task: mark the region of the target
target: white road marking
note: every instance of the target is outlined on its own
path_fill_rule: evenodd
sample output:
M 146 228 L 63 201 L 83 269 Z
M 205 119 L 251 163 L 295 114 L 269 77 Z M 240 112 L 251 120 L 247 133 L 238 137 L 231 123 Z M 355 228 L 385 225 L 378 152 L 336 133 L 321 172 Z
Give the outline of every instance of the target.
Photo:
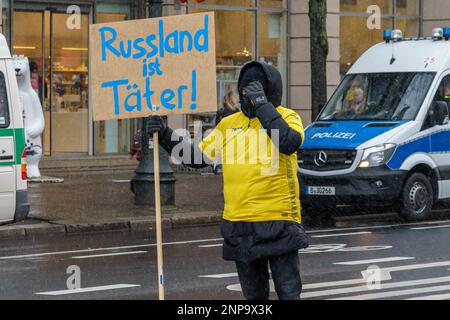
M 425 227 L 421 227 L 409 228 L 412 230 L 426 230 L 431 229 L 446 228 L 450 228 L 450 225 L 445 225 L 443 226 L 433 226 Z
M 298 252 L 301 254 L 322 253 L 327 252 L 346 252 L 367 251 L 384 250 L 391 249 L 393 246 L 362 246 L 348 247 L 347 244 L 314 244 L 305 249 L 300 249 Z
M 450 220 L 442 220 L 440 221 L 418 222 L 405 223 L 391 224 L 383 225 L 369 226 L 355 227 L 341 228 L 329 229 L 311 230 L 307 232 L 309 233 L 315 233 L 334 232 L 345 231 L 366 230 L 382 229 L 386 228 L 411 226 L 430 225 L 446 223 L 450 223 Z
M 449 300 L 450 298 L 450 294 L 442 294 L 438 295 L 433 295 L 418 297 L 406 299 L 404 300 Z
M 347 233 L 327 234 L 323 235 L 310 236 L 313 238 L 320 238 L 333 237 L 346 236 L 361 235 L 366 234 L 370 234 L 373 232 L 366 231 L 365 232 L 361 232 Z
M 408 295 L 413 295 L 425 293 L 444 291 L 450 290 L 450 285 L 445 285 L 443 286 L 436 286 L 432 287 L 418 288 L 403 290 L 383 292 L 377 293 L 352 296 L 341 298 L 330 299 L 332 300 L 368 300 L 375 299 L 390 298 L 403 296 Z
M 356 278 L 358 279 L 342 280 L 334 281 L 318 283 L 307 284 L 303 285 L 303 289 L 305 290 L 322 288 L 327 287 L 336 287 L 350 285 L 355 285 L 365 283 L 367 283 L 367 280 L 363 278 Z
M 373 259 L 365 260 L 361 260 L 342 262 L 338 262 L 332 264 L 339 265 L 357 265 L 368 264 L 386 262 L 399 261 L 415 259 L 414 257 L 388 257 L 387 258 Z
M 390 273 L 393 272 L 412 270 L 430 268 L 441 267 L 445 267 L 450 266 L 450 261 L 443 261 L 441 262 L 418 264 L 408 265 L 393 267 L 389 267 L 380 269 L 382 279 L 389 279 L 391 278 Z M 367 274 L 368 275 L 366 270 L 365 270 L 361 272 L 363 276 L 363 278 L 367 278 Z
M 216 247 L 220 247 L 224 245 L 221 243 L 220 244 L 204 245 L 200 245 L 197 247 L 202 248 L 207 248 Z
M 57 255 L 72 254 L 87 252 L 107 251 L 112 250 L 130 249 L 148 247 L 155 247 L 157 244 L 145 244 L 141 245 L 135 245 L 114 247 L 110 247 L 90 249 L 74 250 L 68 251 L 50 252 L 31 254 L 10 256 L 6 256 L 0 257 L 0 260 L 9 260 L 14 259 L 27 258 L 47 256 Z M 184 241 L 162 243 L 166 246 L 171 245 L 188 244 L 206 242 L 210 242 L 224 240 L 221 238 L 217 238 L 213 239 L 207 239 Z
M 115 250 L 128 249 L 148 247 L 152 247 L 156 246 L 156 242 L 152 244 L 134 245 L 126 246 L 110 247 L 90 249 L 74 250 L 66 251 L 48 252 L 32 254 L 18 255 L 0 257 L 0 260 L 5 260 L 37 257 L 70 254 L 88 252 Z M 421 222 L 410 223 L 400 224 L 396 224 L 373 226 L 359 227 L 345 228 L 329 229 L 313 230 L 306 232 L 310 234 L 329 232 L 336 232 L 362 230 L 370 230 L 404 226 L 425 225 L 430 225 L 442 223 L 449 223 L 450 220 L 441 220 L 443 221 Z M 215 238 L 213 239 L 207 239 L 184 241 L 179 241 L 163 243 L 163 245 L 177 245 L 197 243 L 206 242 L 223 241 L 223 238 Z
M 140 287 L 140 285 L 130 284 L 118 284 L 114 285 L 101 286 L 93 287 L 89 287 L 77 289 L 70 289 L 54 291 L 44 292 L 40 292 L 34 294 L 38 295 L 48 295 L 55 296 L 73 294 L 74 294 L 99 291 L 111 290 L 129 288 L 136 287 Z
M 409 281 L 405 281 L 389 283 L 382 283 L 380 289 L 370 289 L 367 285 L 354 287 L 349 287 L 337 289 L 323 290 L 319 291 L 305 292 L 301 294 L 301 298 L 311 298 L 344 294 L 352 293 L 356 292 L 373 291 L 379 291 L 387 289 L 398 288 L 412 286 L 426 285 L 446 282 L 450 282 L 450 277 L 440 277 L 436 278 L 432 278 L 416 280 Z
M 129 255 L 138 254 L 147 253 L 147 251 L 133 251 L 129 252 L 123 252 L 104 254 L 93 255 L 75 256 L 71 257 L 74 259 L 83 259 L 92 258 L 105 257 L 116 256 L 125 255 Z
M 408 265 L 396 267 L 384 268 L 380 269 L 381 273 L 381 277 L 380 281 L 388 281 L 392 279 L 390 273 L 393 272 L 411 270 L 425 268 L 448 266 L 450 265 L 450 261 L 444 261 L 444 262 L 421 264 Z M 364 271 L 362 271 L 363 277 L 354 279 L 333 281 L 317 283 L 304 284 L 303 287 L 304 290 L 308 290 L 315 289 L 331 287 L 339 287 L 352 285 L 365 284 L 367 283 L 367 277 L 364 276 Z M 230 285 L 231 291 L 237 287 L 234 285 Z M 229 276 L 237 276 L 237 273 L 234 275 L 230 273 Z M 207 275 L 203 277 L 208 277 Z
M 225 273 L 221 274 L 205 275 L 200 275 L 197 277 L 204 278 L 216 278 L 216 279 L 232 277 L 237 277 L 238 275 L 239 274 L 235 272 L 233 273 Z
M 368 291 L 376 291 L 381 296 L 368 297 L 375 294 L 369 294 L 350 297 L 344 297 L 335 300 L 366 299 L 374 299 L 386 297 L 390 297 L 392 292 L 394 292 L 392 296 L 411 295 L 419 293 L 442 291 L 450 287 L 449 285 L 444 286 L 419 288 L 395 291 L 381 292 L 379 291 L 389 289 L 425 285 L 429 285 L 439 283 L 450 282 L 450 277 L 440 277 L 436 278 L 432 278 L 416 280 L 387 283 L 383 283 L 380 289 L 370 289 L 367 285 L 341 288 L 317 291 L 303 292 L 300 297 L 304 299 L 310 298 L 314 298 Z M 348 280 L 323 283 L 319 283 L 306 285 L 302 286 L 304 290 L 321 287 L 330 287 L 342 285 L 361 284 L 367 282 L 363 279 L 354 279 L 352 280 Z M 423 297 L 419 299 L 450 299 L 450 294 L 447 295 L 439 295 Z M 240 284 L 236 284 L 228 285 L 226 288 L 231 291 L 242 291 Z M 270 288 L 271 292 L 275 292 L 273 281 L 270 279 Z

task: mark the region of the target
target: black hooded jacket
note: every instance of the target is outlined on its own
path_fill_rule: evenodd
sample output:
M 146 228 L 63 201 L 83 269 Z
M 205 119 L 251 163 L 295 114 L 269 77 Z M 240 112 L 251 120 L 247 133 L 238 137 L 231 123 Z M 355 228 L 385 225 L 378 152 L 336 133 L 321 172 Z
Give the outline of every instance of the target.
M 291 221 L 237 222 L 222 219 L 221 224 L 221 232 L 224 239 L 223 254 L 223 259 L 245 262 L 249 262 L 257 259 L 287 254 L 309 246 L 309 239 L 301 224 Z M 301 144 L 301 135 L 296 131 L 291 129 L 275 108 L 281 104 L 283 90 L 281 75 L 275 68 L 265 63 L 252 62 L 245 65 L 241 71 L 238 83 L 239 89 L 248 82 L 257 80 L 261 82 L 265 90 L 268 103 L 255 110 L 254 115 L 243 109 L 244 114 L 248 117 L 256 116 L 267 131 L 268 135 L 271 136 L 271 130 L 279 129 L 279 143 L 278 147 L 281 153 L 289 155 L 297 151 Z M 201 168 L 208 165 L 203 160 L 194 164 L 194 155 L 200 152 L 197 146 L 179 137 L 171 142 L 172 131 L 169 127 L 162 135 L 161 145 L 170 153 L 177 143 L 189 144 L 182 148 L 186 151 L 185 147 L 191 147 L 192 162 L 188 166 L 194 168 Z M 245 77 L 246 72 L 251 72 L 251 76 Z M 253 76 L 260 77 L 255 80 Z

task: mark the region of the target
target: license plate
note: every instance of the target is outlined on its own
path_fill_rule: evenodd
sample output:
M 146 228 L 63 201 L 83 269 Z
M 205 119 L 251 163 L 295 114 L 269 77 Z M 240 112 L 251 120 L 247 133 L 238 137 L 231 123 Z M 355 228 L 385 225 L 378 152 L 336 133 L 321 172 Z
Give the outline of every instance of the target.
M 308 186 L 307 189 L 307 194 L 312 195 L 335 195 L 335 187 L 321 186 Z

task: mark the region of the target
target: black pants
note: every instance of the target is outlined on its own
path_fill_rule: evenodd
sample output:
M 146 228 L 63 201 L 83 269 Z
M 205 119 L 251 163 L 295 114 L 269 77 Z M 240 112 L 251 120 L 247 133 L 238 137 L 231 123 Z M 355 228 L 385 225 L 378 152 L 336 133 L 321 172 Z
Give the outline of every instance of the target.
M 268 268 L 269 264 L 272 273 L 272 277 L 279 300 L 299 300 L 302 287 L 301 279 L 299 269 L 299 262 L 298 251 L 296 251 L 284 255 L 258 259 L 248 263 L 236 261 L 237 270 L 244 296 L 248 300 L 268 300 L 270 291 L 269 286 L 269 274 Z

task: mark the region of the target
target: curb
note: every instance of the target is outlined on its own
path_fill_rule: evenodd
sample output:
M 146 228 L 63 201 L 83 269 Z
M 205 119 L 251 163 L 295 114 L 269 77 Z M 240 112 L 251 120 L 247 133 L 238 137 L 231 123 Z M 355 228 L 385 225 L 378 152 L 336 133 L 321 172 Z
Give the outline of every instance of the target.
M 143 217 L 140 218 L 132 217 L 130 218 L 117 218 L 106 221 L 78 222 L 65 220 L 44 222 L 44 221 L 28 224 L 22 222 L 8 225 L 0 226 L 0 240 L 28 239 L 33 238 L 56 236 L 67 236 L 94 233 L 109 232 L 144 232 L 156 229 L 156 222 L 154 217 L 147 218 Z M 163 229 L 174 229 L 179 228 L 212 225 L 218 224 L 222 216 L 222 212 L 202 212 L 198 213 L 172 214 L 162 217 L 162 225 Z

